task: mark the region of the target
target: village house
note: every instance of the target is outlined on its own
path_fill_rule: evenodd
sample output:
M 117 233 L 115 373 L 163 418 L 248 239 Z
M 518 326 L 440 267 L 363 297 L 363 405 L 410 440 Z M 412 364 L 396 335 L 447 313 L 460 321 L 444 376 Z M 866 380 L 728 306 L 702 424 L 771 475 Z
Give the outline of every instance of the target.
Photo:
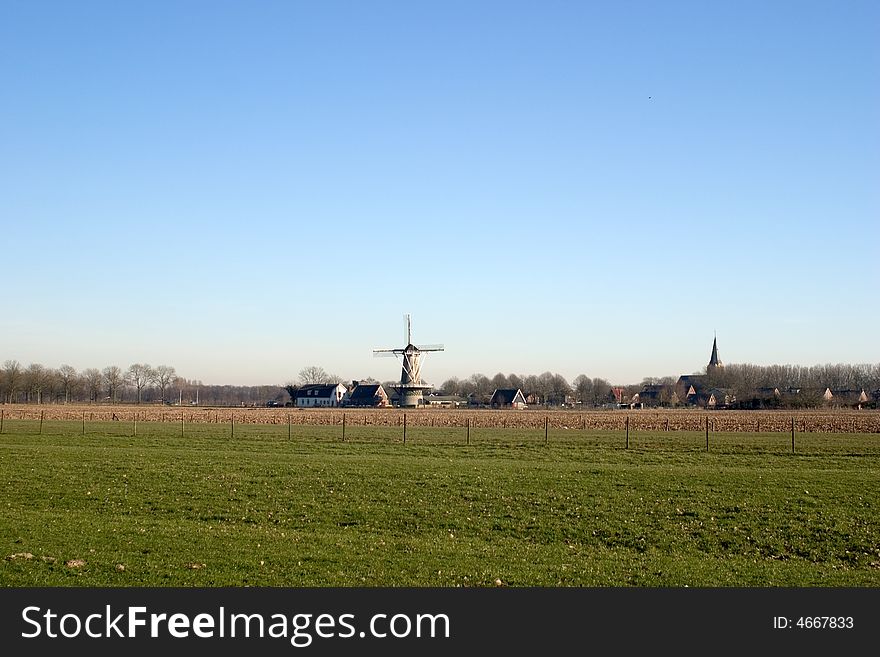
M 424 397 L 425 403 L 431 407 L 454 408 L 465 406 L 469 403 L 466 398 L 456 395 L 444 395 L 446 394 L 432 392 Z
M 356 407 L 376 407 L 381 408 L 390 406 L 389 397 L 381 384 L 375 383 L 364 384 L 357 381 L 353 381 L 351 390 L 347 394 L 343 402 L 345 406 Z
M 346 386 L 340 384 L 309 384 L 303 386 L 296 390 L 295 394 L 294 403 L 297 408 L 322 407 L 335 407 L 340 406 L 343 398 L 347 392 Z
M 511 389 L 496 389 L 491 396 L 489 404 L 491 408 L 502 409 L 500 408 L 524 409 L 527 405 L 526 399 L 520 388 Z
M 632 399 L 633 406 L 645 408 L 665 407 L 678 405 L 679 401 L 674 385 L 660 384 L 651 384 L 644 386 L 642 390 L 635 394 Z
M 822 397 L 824 401 L 831 406 L 840 408 L 845 407 L 856 408 L 861 409 L 861 406 L 869 401 L 869 397 L 863 389 L 856 390 L 854 389 L 840 389 L 832 390 L 827 387 Z

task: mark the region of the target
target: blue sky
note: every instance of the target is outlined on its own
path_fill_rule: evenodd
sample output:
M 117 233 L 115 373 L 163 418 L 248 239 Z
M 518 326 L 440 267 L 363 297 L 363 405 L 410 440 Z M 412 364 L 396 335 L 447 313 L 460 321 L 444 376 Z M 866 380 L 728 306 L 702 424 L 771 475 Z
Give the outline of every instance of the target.
M 402 314 L 412 313 L 415 341 L 446 344 L 423 368 L 429 382 L 480 372 L 588 374 L 619 383 L 695 371 L 707 363 L 714 330 L 724 362 L 778 363 L 879 362 L 880 200 L 880 4 L 873 2 L 216 2 L 4 2 L 0 5 L 0 240 L 4 276 L 0 291 L 0 358 L 81 368 L 144 362 L 174 365 L 180 375 L 210 383 L 283 383 L 311 364 L 348 378 L 396 378 L 395 361 L 372 358 L 373 346 L 402 346 Z

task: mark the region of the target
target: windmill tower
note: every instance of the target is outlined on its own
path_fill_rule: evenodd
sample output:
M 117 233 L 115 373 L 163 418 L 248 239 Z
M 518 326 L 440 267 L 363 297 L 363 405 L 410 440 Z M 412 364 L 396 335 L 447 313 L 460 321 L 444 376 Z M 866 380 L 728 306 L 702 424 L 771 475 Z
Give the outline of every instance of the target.
M 394 387 L 400 398 L 399 407 L 416 407 L 421 404 L 423 391 L 432 387 L 422 383 L 420 374 L 421 360 L 426 352 L 444 351 L 443 344 L 427 345 L 413 345 L 411 338 L 411 317 L 407 313 L 404 317 L 405 325 L 405 348 L 382 348 L 373 350 L 374 356 L 402 357 L 402 366 L 400 383 Z

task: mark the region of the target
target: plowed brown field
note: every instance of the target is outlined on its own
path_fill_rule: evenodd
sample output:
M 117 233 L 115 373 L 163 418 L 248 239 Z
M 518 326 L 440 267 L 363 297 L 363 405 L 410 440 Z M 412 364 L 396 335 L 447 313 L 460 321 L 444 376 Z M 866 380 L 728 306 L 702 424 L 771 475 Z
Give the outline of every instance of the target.
M 142 405 L 14 405 L 0 405 L 0 411 L 7 420 L 90 421 L 180 422 L 182 418 L 187 423 L 284 424 L 322 426 L 342 424 L 343 420 L 350 426 L 400 426 L 406 417 L 407 426 L 464 427 L 469 423 L 472 428 L 514 428 L 543 429 L 546 421 L 550 429 L 624 430 L 626 426 L 635 431 L 702 431 L 706 426 L 707 418 L 712 431 L 733 432 L 786 432 L 791 430 L 793 420 L 797 432 L 840 433 L 880 433 L 880 410 L 747 411 L 657 410 L 616 410 L 594 411 L 543 410 L 429 409 L 415 410 L 389 409 L 328 409 L 161 407 Z

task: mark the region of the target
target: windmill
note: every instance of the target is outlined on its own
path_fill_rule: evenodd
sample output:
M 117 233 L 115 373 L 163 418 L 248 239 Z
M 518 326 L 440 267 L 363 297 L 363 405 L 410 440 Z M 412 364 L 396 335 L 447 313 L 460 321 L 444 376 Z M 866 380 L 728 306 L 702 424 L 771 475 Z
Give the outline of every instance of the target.
M 373 355 L 379 357 L 402 356 L 402 366 L 400 383 L 394 387 L 400 398 L 399 407 L 416 407 L 422 403 L 422 397 L 424 389 L 431 389 L 430 385 L 422 384 L 420 375 L 421 359 L 426 352 L 444 351 L 443 344 L 425 345 L 413 345 L 411 338 L 411 316 L 407 313 L 404 317 L 405 327 L 405 348 L 391 348 L 373 349 Z

